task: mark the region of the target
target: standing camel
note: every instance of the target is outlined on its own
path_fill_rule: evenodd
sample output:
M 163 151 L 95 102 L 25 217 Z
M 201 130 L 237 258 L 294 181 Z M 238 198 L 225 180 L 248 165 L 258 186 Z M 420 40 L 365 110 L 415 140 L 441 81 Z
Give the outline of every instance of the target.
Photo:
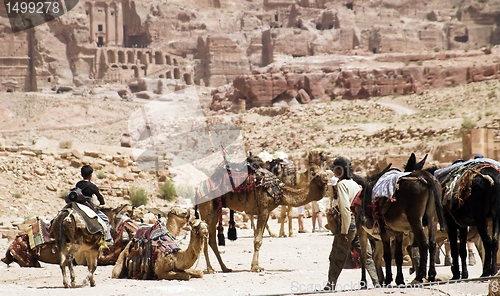
M 225 201 L 226 207 L 236 211 L 244 211 L 251 215 L 257 215 L 257 231 L 254 237 L 254 252 L 250 270 L 256 272 L 264 270 L 259 265 L 258 261 L 260 248 L 262 243 L 263 232 L 271 211 L 281 205 L 301 206 L 315 200 L 319 200 L 323 198 L 327 182 L 327 174 L 318 166 L 310 166 L 312 179 L 307 186 L 300 188 L 294 188 L 286 186 L 282 187 L 282 198 L 278 199 L 273 198 L 262 186 L 257 187 L 254 191 L 244 193 L 240 193 L 237 187 L 234 193 L 229 192 L 221 196 Z M 198 209 L 202 219 L 207 222 L 209 231 L 209 244 L 216 256 L 223 271 L 228 272 L 233 271 L 226 267 L 222 260 L 215 240 L 216 236 L 218 217 L 218 207 L 217 199 L 202 202 L 197 195 L 197 204 L 194 210 Z M 207 268 L 209 272 L 213 272 L 213 269 L 209 262 L 208 249 L 206 246 L 204 252 L 207 263 Z

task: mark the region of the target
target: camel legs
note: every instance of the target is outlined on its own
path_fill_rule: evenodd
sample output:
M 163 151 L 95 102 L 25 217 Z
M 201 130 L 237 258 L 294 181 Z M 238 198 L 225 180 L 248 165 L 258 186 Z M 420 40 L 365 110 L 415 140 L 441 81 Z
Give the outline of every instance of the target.
M 257 230 L 254 222 L 254 218 L 253 215 L 250 215 L 251 228 L 254 230 L 254 236 L 258 235 L 257 234 Z M 276 235 L 270 230 L 269 226 L 266 221 L 265 229 L 268 231 L 270 237 L 276 237 Z
M 264 228 L 267 224 L 267 221 L 269 217 L 269 212 L 265 211 L 258 214 L 256 233 L 254 237 L 254 252 L 251 267 L 251 271 L 255 272 L 259 272 L 263 270 L 264 269 L 259 266 L 258 260 L 259 256 L 259 251 L 262 244 L 262 243 Z
M 218 221 L 217 212 L 216 210 L 211 212 L 205 218 L 205 222 L 207 223 L 209 234 L 208 240 L 208 244 L 211 248 L 215 255 L 220 265 L 223 272 L 231 272 L 232 269 L 227 268 L 222 260 L 218 247 L 216 240 L 217 234 L 217 227 Z M 211 265 L 208 254 L 208 249 L 207 244 L 204 244 L 204 253 L 206 261 L 207 269 L 208 273 L 214 273 L 214 270 Z
M 112 271 L 111 279 L 112 278 L 121 278 L 125 276 L 127 272 L 126 269 L 126 261 L 129 255 L 129 250 L 131 246 L 132 242 L 133 241 L 129 241 L 129 242 L 120 254 L 118 258 Z
M 158 275 L 158 279 L 171 280 L 189 280 L 192 278 L 202 278 L 203 276 L 203 272 L 199 270 L 193 270 L 187 269 L 189 270 L 181 271 L 169 271 L 169 272 Z
M 284 230 L 285 219 L 288 217 L 288 219 L 289 237 L 293 237 L 296 235 L 293 233 L 292 212 L 293 208 L 290 206 L 281 205 L 281 219 L 279 235 L 278 237 L 286 237 Z

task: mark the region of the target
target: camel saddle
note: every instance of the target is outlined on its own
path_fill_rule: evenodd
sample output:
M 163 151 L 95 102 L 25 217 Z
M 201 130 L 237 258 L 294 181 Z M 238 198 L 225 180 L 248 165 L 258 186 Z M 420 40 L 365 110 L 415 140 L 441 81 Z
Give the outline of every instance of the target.
M 165 226 L 162 225 L 157 221 L 153 226 L 143 226 L 139 228 L 134 236 L 130 250 L 130 256 L 131 260 L 127 263 L 129 266 L 128 270 L 129 270 L 128 278 L 137 279 L 154 279 L 155 277 L 153 270 L 157 257 L 159 251 L 165 254 L 169 254 L 177 252 L 180 248 L 172 235 L 168 231 Z
M 33 249 L 46 243 L 51 241 L 49 229 L 50 229 L 50 222 L 46 222 L 36 217 L 34 222 L 27 228 L 27 233 L 29 241 L 29 245 L 31 249 Z
M 500 167 L 491 163 L 483 162 L 468 162 L 465 164 L 449 171 L 447 175 L 440 177 L 443 185 L 443 190 L 442 203 L 444 207 L 453 211 L 459 208 L 463 205 L 465 200 L 469 198 L 472 188 L 471 188 L 473 179 L 479 175 L 488 180 L 493 187 L 494 182 L 489 175 L 481 175 L 481 170 L 485 168 L 492 168 L 500 172 Z
M 85 205 L 76 202 L 72 202 L 68 204 L 62 209 L 68 210 L 68 211 L 72 210 L 79 214 L 83 220 L 88 231 L 92 234 L 99 232 L 106 233 L 107 227 L 105 222 L 96 214 L 94 210 Z

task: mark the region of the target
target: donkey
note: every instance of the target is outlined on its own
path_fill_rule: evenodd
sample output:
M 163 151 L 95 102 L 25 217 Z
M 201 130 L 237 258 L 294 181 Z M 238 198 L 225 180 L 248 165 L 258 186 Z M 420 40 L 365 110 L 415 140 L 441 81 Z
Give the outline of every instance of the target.
M 483 269 L 481 277 L 495 275 L 497 271 L 497 262 L 498 240 L 500 221 L 500 164 L 486 159 L 479 161 L 470 161 L 437 171 L 435 167 L 428 170 L 438 176 L 446 196 L 448 191 L 450 200 L 443 200 L 446 221 L 448 226 L 448 236 L 451 251 L 453 279 L 468 279 L 468 273 L 466 260 L 467 256 L 466 244 L 468 231 L 466 226 L 476 226 L 481 238 L 485 251 L 483 263 Z M 488 219 L 492 220 L 492 237 L 488 231 Z M 458 259 L 459 254 L 461 259 L 462 269 L 461 274 Z M 457 229 L 459 231 L 460 247 L 457 243 Z M 453 183 L 457 183 L 458 189 L 454 189 Z M 455 178 L 457 182 L 448 183 Z
M 399 177 L 394 193 L 390 199 L 384 198 L 372 202 L 373 189 L 378 180 L 390 171 L 390 165 L 379 174 L 368 176 L 362 194 L 362 210 L 365 215 L 369 212 L 370 207 L 377 207 L 381 210 L 380 229 L 380 236 L 383 243 L 384 253 L 384 259 L 386 267 L 385 285 L 390 284 L 393 280 L 391 267 L 392 257 L 390 245 L 390 238 L 395 237 L 395 256 L 397 268 L 396 284 L 401 285 L 405 284 L 402 272 L 403 256 L 402 250 L 403 234 L 411 231 L 414 235 L 414 245 L 418 246 L 421 256 L 414 282 L 422 282 L 426 274 L 427 255 L 429 251 L 430 261 L 428 276 L 428 281 L 434 281 L 436 274 L 434 256 L 436 249 L 435 236 L 437 227 L 435 218 L 437 217 L 441 226 L 445 226 L 443 210 L 441 203 L 441 188 L 438 181 L 429 172 L 421 170 L 425 162 L 425 157 L 420 163 L 416 163 L 413 153 L 405 167 L 406 174 Z M 424 226 L 428 226 L 428 239 L 425 234 Z M 366 284 L 366 277 L 363 270 L 362 279 Z M 366 244 L 366 238 L 362 244 Z
M 73 266 L 74 256 L 77 252 L 81 252 L 85 258 L 88 269 L 88 278 L 91 287 L 95 287 L 94 273 L 97 266 L 97 260 L 100 248 L 106 248 L 105 240 L 106 232 L 106 226 L 104 222 L 91 227 L 84 219 L 84 214 L 79 213 L 81 208 L 86 213 L 90 213 L 89 217 L 95 220 L 99 220 L 96 214 L 89 207 L 72 202 L 63 208 L 54 219 L 51 225 L 50 232 L 51 236 L 55 239 L 57 247 L 57 255 L 63 278 L 63 284 L 65 288 L 70 287 L 67 279 L 66 268 L 67 266 L 70 273 L 71 283 L 71 287 L 76 287 L 74 270 Z

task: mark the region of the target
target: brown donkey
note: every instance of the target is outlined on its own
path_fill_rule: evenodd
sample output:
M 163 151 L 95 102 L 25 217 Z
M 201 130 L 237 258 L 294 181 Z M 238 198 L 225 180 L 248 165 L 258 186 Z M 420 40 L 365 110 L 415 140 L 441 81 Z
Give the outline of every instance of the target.
M 94 273 L 97 266 L 97 259 L 101 248 L 106 248 L 105 240 L 106 226 L 99 223 L 91 226 L 83 218 L 85 214 L 80 214 L 80 209 L 85 206 L 72 202 L 62 209 L 54 219 L 52 223 L 50 231 L 51 235 L 56 241 L 58 258 L 63 277 L 63 284 L 67 289 L 69 286 L 66 273 L 66 266 L 70 272 L 71 284 L 72 288 L 76 286 L 73 264 L 74 255 L 78 252 L 82 253 L 86 260 L 88 271 L 88 279 L 91 287 L 95 286 Z M 90 213 L 91 220 L 97 221 L 97 215 L 90 209 L 85 213 Z
M 435 237 L 437 229 L 436 217 L 443 228 L 445 224 L 443 210 L 441 203 L 441 186 L 435 177 L 427 171 L 421 170 L 423 162 L 416 164 L 413 153 L 405 168 L 406 173 L 401 173 L 396 182 L 395 190 L 389 198 L 376 199 L 372 202 L 373 188 L 380 179 L 392 172 L 389 168 L 384 169 L 385 173 L 368 177 L 362 195 L 365 210 L 371 207 L 376 207 L 380 213 L 380 236 L 384 246 L 384 259 L 386 266 L 385 284 L 389 285 L 393 280 L 391 267 L 392 257 L 390 245 L 390 239 L 394 236 L 396 245 L 395 256 L 397 268 L 396 285 L 405 285 L 402 269 L 403 260 L 402 245 L 404 233 L 414 232 L 414 245 L 419 248 L 420 259 L 414 282 L 422 282 L 426 276 L 427 256 L 429 254 L 430 261 L 427 280 L 434 281 L 436 276 L 435 263 L 435 256 L 436 246 Z M 424 226 L 428 226 L 428 238 L 424 231 Z

